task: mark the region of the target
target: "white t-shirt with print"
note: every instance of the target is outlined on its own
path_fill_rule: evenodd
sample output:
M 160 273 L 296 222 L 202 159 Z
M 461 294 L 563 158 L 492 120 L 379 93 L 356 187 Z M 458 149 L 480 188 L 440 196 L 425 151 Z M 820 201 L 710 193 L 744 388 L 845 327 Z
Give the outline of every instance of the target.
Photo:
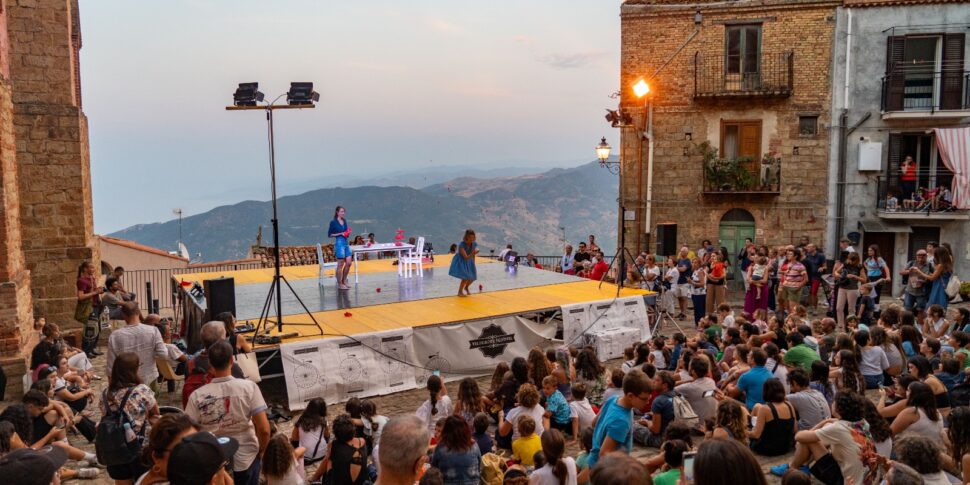
M 252 419 L 258 413 L 266 411 L 267 407 L 258 385 L 251 381 L 228 376 L 214 378 L 211 382 L 195 390 L 189 397 L 185 410 L 186 415 L 201 425 L 202 430 L 211 432 L 216 435 L 234 438 L 240 444 L 233 461 L 234 471 L 245 471 L 251 466 L 259 451 L 259 444 Z

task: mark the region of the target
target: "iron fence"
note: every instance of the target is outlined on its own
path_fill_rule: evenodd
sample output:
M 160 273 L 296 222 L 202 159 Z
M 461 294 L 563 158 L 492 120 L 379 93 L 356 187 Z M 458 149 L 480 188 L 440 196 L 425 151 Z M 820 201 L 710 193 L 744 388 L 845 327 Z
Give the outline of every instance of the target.
M 126 271 L 122 279 L 122 283 L 129 292 L 135 293 L 136 299 L 144 309 L 149 309 L 153 299 L 158 301 L 158 309 L 165 309 L 174 308 L 176 303 L 176 287 L 172 277 L 177 274 L 188 274 L 214 272 L 233 271 L 263 268 L 259 262 L 241 262 L 221 265 L 145 270 L 134 270 Z
M 695 52 L 694 65 L 694 98 L 763 96 L 789 97 L 793 93 L 794 67 L 794 52 L 788 51 L 776 53 L 759 53 L 756 69 L 750 72 L 741 72 L 740 65 L 725 65 L 726 55 L 704 55 Z
M 941 67 L 933 63 L 915 63 L 897 66 L 882 78 L 881 108 L 882 112 L 915 111 L 965 110 L 970 109 L 970 71 L 963 70 L 961 66 Z

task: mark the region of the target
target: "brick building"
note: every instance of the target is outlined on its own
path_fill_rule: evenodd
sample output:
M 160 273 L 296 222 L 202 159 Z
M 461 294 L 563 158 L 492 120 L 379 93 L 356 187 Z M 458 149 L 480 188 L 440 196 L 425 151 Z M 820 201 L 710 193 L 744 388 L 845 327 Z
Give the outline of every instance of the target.
M 627 0 L 621 7 L 621 110 L 632 118 L 632 122 L 620 127 L 624 185 L 625 224 L 627 248 L 672 253 L 676 248 L 662 248 L 658 226 L 668 233 L 676 231 L 676 244 L 698 248 L 703 239 L 718 240 L 734 255 L 746 237 L 771 245 L 793 243 L 803 235 L 820 244 L 825 231 L 830 113 L 830 70 L 835 8 L 840 2 L 793 0 L 779 0 L 697 3 L 694 7 L 661 0 Z M 631 88 L 640 79 L 646 79 L 651 91 L 640 100 Z M 653 169 L 650 174 L 650 154 L 648 105 L 652 107 Z
M 24 354 L 29 351 L 32 319 L 41 316 L 69 328 L 77 325 L 73 320 L 75 301 L 75 273 L 81 261 L 98 259 L 94 240 L 87 128 L 86 118 L 81 109 L 78 56 L 81 45 L 77 0 L 6 0 L 0 3 L 0 165 L 0 196 L 3 210 L 0 225 L 0 362 L 8 376 L 8 391 L 15 395 L 19 390 L 19 377 L 24 372 Z

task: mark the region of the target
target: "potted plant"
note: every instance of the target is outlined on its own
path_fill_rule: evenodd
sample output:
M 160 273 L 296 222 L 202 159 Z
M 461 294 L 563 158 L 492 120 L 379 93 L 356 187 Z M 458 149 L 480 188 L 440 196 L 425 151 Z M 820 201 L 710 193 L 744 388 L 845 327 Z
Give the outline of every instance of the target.
M 970 300 L 970 281 L 965 281 L 960 284 L 959 293 L 961 297 L 964 301 Z

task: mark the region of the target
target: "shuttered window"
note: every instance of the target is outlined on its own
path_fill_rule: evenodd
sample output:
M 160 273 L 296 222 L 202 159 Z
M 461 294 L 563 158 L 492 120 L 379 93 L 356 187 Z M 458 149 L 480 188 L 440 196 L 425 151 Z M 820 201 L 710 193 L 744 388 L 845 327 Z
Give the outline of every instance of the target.
M 738 25 L 726 27 L 725 52 L 725 65 L 727 74 L 755 73 L 760 71 L 761 37 L 761 24 L 753 25 Z
M 964 68 L 965 34 L 960 32 L 953 34 L 945 34 L 943 38 L 942 61 L 940 68 L 941 73 L 940 100 L 940 108 L 945 110 L 950 109 L 962 109 L 964 104 L 963 96 L 964 92 Z

